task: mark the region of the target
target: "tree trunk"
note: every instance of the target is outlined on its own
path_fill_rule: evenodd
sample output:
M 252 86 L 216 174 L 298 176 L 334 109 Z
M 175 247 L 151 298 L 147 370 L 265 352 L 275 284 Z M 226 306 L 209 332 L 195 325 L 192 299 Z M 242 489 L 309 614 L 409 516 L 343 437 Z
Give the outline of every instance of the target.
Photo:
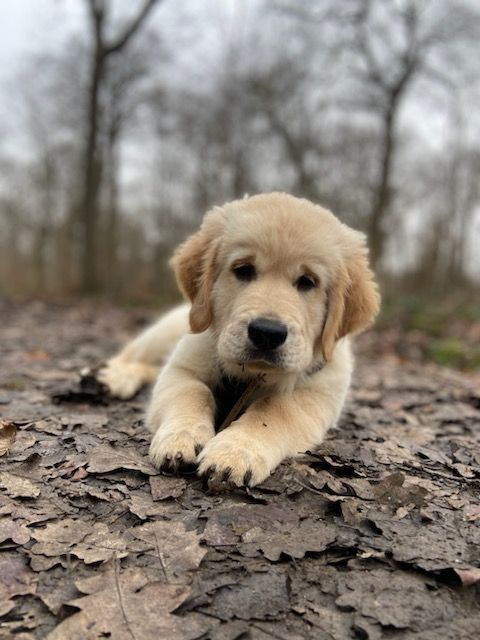
M 106 226 L 104 230 L 107 250 L 106 253 L 107 260 L 106 267 L 106 273 L 110 275 L 108 285 L 115 298 L 119 295 L 119 279 L 117 259 L 117 250 L 119 231 L 119 196 L 118 173 L 118 137 L 119 129 L 113 124 L 108 137 L 108 148 L 107 152 L 108 156 L 108 213 L 106 221 Z
M 384 223 L 387 216 L 391 198 L 391 183 L 392 163 L 395 150 L 394 128 L 398 106 L 398 96 L 393 95 L 391 99 L 390 103 L 384 115 L 382 126 L 382 135 L 380 169 L 379 181 L 374 196 L 373 203 L 369 218 L 368 231 L 370 250 L 370 257 L 371 263 L 374 268 L 379 264 L 383 256 L 386 237 L 386 231 L 384 227 Z
M 100 104 L 100 94 L 105 73 L 106 62 L 109 57 L 120 53 L 139 29 L 158 0 L 145 0 L 142 7 L 115 41 L 108 43 L 105 39 L 104 30 L 108 4 L 103 0 L 89 0 L 90 11 L 94 33 L 94 51 L 92 57 L 87 115 L 85 154 L 83 169 L 84 173 L 83 194 L 79 219 L 81 226 L 83 243 L 81 261 L 81 291 L 86 294 L 95 293 L 99 287 L 97 268 L 97 242 L 99 203 L 99 194 L 102 176 L 101 151 L 99 147 Z
M 83 242 L 81 288 L 83 293 L 95 293 L 98 286 L 97 273 L 96 238 L 98 213 L 98 195 L 101 176 L 101 167 L 97 149 L 98 145 L 99 109 L 99 91 L 104 68 L 104 57 L 102 52 L 97 50 L 92 61 L 92 77 L 89 95 L 87 132 L 87 141 L 84 160 L 84 193 L 80 218 L 83 229 Z

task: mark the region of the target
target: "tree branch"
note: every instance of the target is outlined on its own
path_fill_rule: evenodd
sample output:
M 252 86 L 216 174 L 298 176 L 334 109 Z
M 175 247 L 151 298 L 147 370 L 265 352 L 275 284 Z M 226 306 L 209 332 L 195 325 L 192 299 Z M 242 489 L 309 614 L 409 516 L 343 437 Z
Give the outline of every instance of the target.
M 103 27 L 105 15 L 105 7 L 104 2 L 100 2 L 97 0 L 89 0 L 88 3 L 90 10 L 90 14 L 93 24 L 95 39 L 95 46 L 97 53 L 102 57 L 104 53 L 103 44 Z
M 141 26 L 157 2 L 157 0 L 147 0 L 138 14 L 126 28 L 122 34 L 112 43 L 105 48 L 106 54 L 107 55 L 118 52 L 127 44 L 130 39 Z

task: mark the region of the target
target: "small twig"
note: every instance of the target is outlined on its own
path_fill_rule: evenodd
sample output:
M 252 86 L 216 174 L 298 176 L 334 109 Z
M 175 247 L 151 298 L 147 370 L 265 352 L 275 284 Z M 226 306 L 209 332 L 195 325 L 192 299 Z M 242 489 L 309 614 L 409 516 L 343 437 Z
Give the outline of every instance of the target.
M 250 625 L 251 627 L 261 631 L 262 632 L 277 640 L 287 640 L 286 636 L 276 634 L 258 624 L 254 623 Z
M 167 571 L 165 562 L 164 557 L 160 549 L 157 533 L 153 532 L 158 558 L 167 583 L 170 583 L 170 579 Z
M 408 472 L 417 471 L 424 472 L 428 474 L 442 477 L 458 483 L 476 483 L 480 482 L 479 478 L 471 478 L 459 477 L 439 471 L 423 467 L 420 469 L 416 469 L 412 467 L 408 467 L 407 465 L 399 465 L 399 469 L 400 468 Z
M 221 431 L 228 427 L 238 416 L 246 405 L 253 394 L 264 380 L 264 374 L 260 374 L 252 379 L 242 394 L 235 403 L 218 429 L 217 432 Z
M 321 496 L 323 497 L 325 493 L 305 484 L 301 481 L 296 478 L 295 477 L 293 481 L 299 485 L 303 488 L 311 492 Z M 341 496 L 339 497 L 343 497 L 345 496 Z
M 117 555 L 115 553 L 114 558 L 114 570 L 115 582 L 119 604 L 127 629 L 133 640 L 137 640 L 129 621 L 124 607 L 119 577 L 119 560 Z

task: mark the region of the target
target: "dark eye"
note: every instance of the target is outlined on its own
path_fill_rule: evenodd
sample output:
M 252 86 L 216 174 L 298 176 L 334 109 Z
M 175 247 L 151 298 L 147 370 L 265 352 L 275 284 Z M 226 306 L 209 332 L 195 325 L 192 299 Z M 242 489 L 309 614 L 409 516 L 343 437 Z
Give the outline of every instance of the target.
M 248 282 L 252 280 L 256 277 L 256 271 L 254 266 L 250 264 L 243 264 L 232 267 L 232 271 L 238 280 Z
M 311 290 L 317 286 L 316 280 L 312 276 L 304 275 L 299 277 L 297 281 L 295 282 L 295 286 L 299 291 L 304 292 Z

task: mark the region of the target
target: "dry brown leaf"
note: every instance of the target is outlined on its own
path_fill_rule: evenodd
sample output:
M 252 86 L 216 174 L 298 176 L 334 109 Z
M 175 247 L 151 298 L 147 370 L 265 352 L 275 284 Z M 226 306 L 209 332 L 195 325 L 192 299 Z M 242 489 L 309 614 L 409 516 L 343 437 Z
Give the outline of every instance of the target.
M 365 514 L 360 508 L 360 501 L 355 499 L 350 499 L 341 503 L 340 507 L 344 521 L 349 525 L 354 526 L 358 526 L 361 521 L 365 518 Z
M 285 575 L 278 574 L 270 573 L 257 573 L 244 578 L 236 584 L 230 585 L 218 593 L 211 609 L 213 614 L 223 620 L 237 619 L 250 620 L 266 620 L 277 619 L 288 611 L 290 607 L 287 580 Z M 287 636 L 275 634 L 274 638 L 284 638 Z M 242 637 L 242 634 L 229 637 Z M 270 637 L 262 634 L 260 637 Z
M 30 533 L 27 527 L 13 520 L 6 518 L 0 520 L 0 543 L 1 543 L 7 540 L 12 540 L 15 544 L 22 545 L 26 544 L 30 539 Z
M 100 575 L 75 582 L 78 589 L 88 595 L 69 602 L 70 606 L 80 608 L 79 612 L 67 618 L 46 636 L 46 640 L 83 640 L 87 638 L 109 637 L 118 640 L 129 640 L 133 638 L 145 640 L 157 640 L 164 638 L 170 640 L 192 640 L 202 635 L 207 627 L 195 620 L 182 618 L 171 613 L 176 609 L 188 598 L 190 591 L 188 587 L 156 582 L 150 582 L 148 577 L 140 568 L 133 568 L 121 571 L 117 561 L 109 564 L 108 571 Z
M 415 462 L 415 457 L 405 445 L 390 436 L 390 438 L 380 443 L 376 443 L 374 453 L 378 462 L 384 464 L 394 464 L 399 465 L 408 463 L 413 465 Z
M 36 587 L 36 577 L 27 567 L 22 559 L 17 556 L 2 554 L 0 557 L 0 617 L 9 612 L 15 605 L 11 598 L 15 596 L 35 593 Z
M 9 496 L 15 498 L 34 498 L 40 495 L 40 488 L 28 479 L 12 473 L 4 471 L 5 472 L 0 472 L 0 487 L 4 489 Z
M 66 518 L 59 521 L 49 522 L 45 527 L 35 529 L 32 533 L 32 537 L 38 542 L 31 547 L 31 553 L 48 556 L 57 556 L 62 555 L 70 551 L 71 547 L 84 539 L 92 530 L 92 525 L 89 521 L 75 520 L 70 518 Z
M 460 463 L 455 463 L 450 466 L 455 469 L 462 477 L 470 479 L 475 478 L 475 470 L 470 466 L 466 464 Z
M 110 531 L 107 525 L 100 523 L 90 524 L 92 523 L 67 518 L 58 522 L 48 523 L 45 528 L 35 530 L 31 535 L 38 542 L 32 546 L 30 552 L 35 555 L 41 555 L 49 557 L 56 557 L 71 554 L 82 560 L 87 564 L 98 562 L 106 562 L 114 556 L 119 557 L 124 557 L 129 554 L 126 550 L 126 542 L 119 532 Z
M 9 456 L 12 460 L 19 461 L 24 460 L 29 457 L 30 453 L 32 453 L 27 450 L 34 446 L 37 441 L 37 439 L 33 433 L 24 431 L 18 432 L 15 440 L 9 452 Z
M 480 519 L 480 504 L 469 504 L 465 509 L 465 519 L 470 522 L 472 522 L 476 521 Z
M 136 537 L 150 544 L 158 560 L 167 581 L 171 580 L 172 576 L 178 576 L 188 571 L 198 568 L 207 551 L 205 548 L 200 547 L 200 537 L 196 531 L 187 531 L 183 522 L 166 521 L 164 522 L 158 521 L 139 526 L 131 530 Z
M 122 558 L 128 555 L 126 540 L 122 536 L 120 532 L 116 531 L 111 531 L 108 526 L 102 523 L 95 523 L 91 532 L 80 542 L 72 547 L 71 553 L 88 564 L 99 562 L 105 562 L 109 560 L 113 557 Z
M 439 626 L 444 622 L 451 620 L 454 615 L 454 606 L 451 600 L 441 601 L 436 594 L 427 588 L 428 579 L 420 575 L 406 574 L 396 571 L 390 571 L 383 569 L 375 569 L 369 572 L 363 571 L 355 571 L 339 577 L 339 590 L 340 596 L 335 600 L 338 607 L 355 609 L 363 615 L 376 621 L 381 625 L 391 629 L 420 629 L 426 624 Z
M 8 452 L 16 438 L 17 428 L 15 424 L 11 422 L 0 420 L 0 456 L 4 455 Z
M 298 514 L 293 510 L 287 510 L 272 504 L 266 505 L 249 505 L 241 504 L 228 507 L 223 507 L 208 513 L 208 522 L 201 537 L 207 544 L 224 546 L 238 542 L 241 535 L 256 526 L 266 529 L 273 523 L 291 523 L 292 528 L 298 526 Z
M 306 520 L 301 522 L 299 527 L 290 525 L 277 526 L 274 522 L 267 530 L 255 527 L 245 533 L 242 537 L 243 543 L 240 547 L 240 552 L 245 555 L 251 555 L 256 550 L 260 550 L 269 561 L 278 561 L 282 553 L 292 558 L 303 558 L 307 552 L 320 552 L 325 550 L 329 544 L 333 543 L 337 536 L 336 528 L 321 521 L 314 522 Z
M 179 513 L 181 509 L 177 503 L 154 502 L 150 494 L 143 492 L 138 491 L 130 493 L 131 500 L 128 507 L 131 513 L 144 520 L 150 517 L 163 517 L 169 514 Z
M 400 507 L 407 507 L 407 512 L 411 510 L 410 505 L 419 507 L 424 506 L 426 497 L 428 493 L 424 486 L 412 481 L 407 483 L 404 473 L 396 472 L 383 478 L 379 484 L 374 487 L 374 493 L 376 498 L 379 503 L 390 506 L 396 510 Z M 406 514 L 402 511 L 399 516 L 403 513 L 402 518 Z
M 463 586 L 470 586 L 479 582 L 480 582 L 480 568 L 471 567 L 467 569 L 454 569 L 455 573 L 459 576 Z
M 149 479 L 152 497 L 154 501 L 159 501 L 171 498 L 180 497 L 184 492 L 187 486 L 187 481 L 183 478 L 178 478 L 159 475 L 157 476 L 153 476 Z
M 137 449 L 130 449 L 124 448 L 118 450 L 109 445 L 100 445 L 91 452 L 87 469 L 89 473 L 107 473 L 119 469 L 125 469 L 137 471 L 149 476 L 159 474 L 158 470 L 152 465 L 146 457 L 141 455 Z

